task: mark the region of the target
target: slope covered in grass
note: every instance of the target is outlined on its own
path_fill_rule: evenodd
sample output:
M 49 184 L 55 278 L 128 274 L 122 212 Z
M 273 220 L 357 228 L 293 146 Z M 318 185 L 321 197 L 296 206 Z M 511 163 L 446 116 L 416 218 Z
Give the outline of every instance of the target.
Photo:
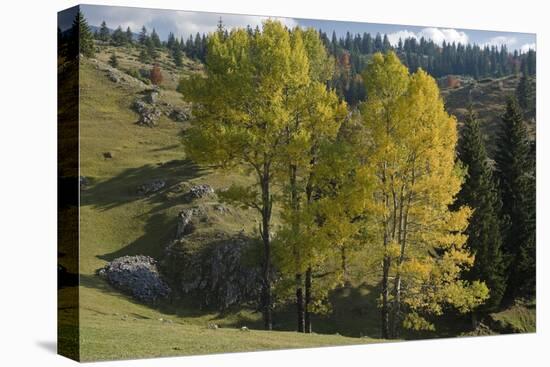
M 130 107 L 143 88 L 141 83 L 114 83 L 98 65 L 108 56 L 108 50 L 98 55 L 98 61 L 82 59 L 80 75 L 81 90 L 80 119 L 80 174 L 91 182 L 81 191 L 80 214 L 80 336 L 68 318 L 72 310 L 69 306 L 60 313 L 60 324 L 66 328 L 68 337 L 80 337 L 80 359 L 86 360 L 160 356 L 322 346 L 374 342 L 373 338 L 356 338 L 364 333 L 356 327 L 348 337 L 337 335 L 339 318 L 325 324 L 319 330 L 333 335 L 305 334 L 283 331 L 267 332 L 252 330 L 261 326 L 261 315 L 253 309 L 230 310 L 222 314 L 206 310 L 200 311 L 191 301 L 190 306 L 166 304 L 153 308 L 138 303 L 117 291 L 94 273 L 109 261 L 120 256 L 141 254 L 159 258 L 165 245 L 174 234 L 177 213 L 190 205 L 199 205 L 209 212 L 209 225 L 220 231 L 231 233 L 242 231 L 252 234 L 255 223 L 254 213 L 233 207 L 229 216 L 210 211 L 214 203 L 206 199 L 190 204 L 183 200 L 178 190 L 178 185 L 207 183 L 217 190 L 235 183 L 250 182 L 251 178 L 242 172 L 222 172 L 198 166 L 186 159 L 180 136 L 185 123 L 175 122 L 163 115 L 155 128 L 149 128 L 136 125 L 137 115 Z M 138 186 L 154 179 L 166 180 L 166 188 L 148 197 L 137 194 Z M 170 82 L 162 88 L 160 100 L 175 106 L 185 105 L 175 90 L 176 83 Z M 276 327 L 280 330 L 294 330 L 294 315 L 289 311 L 280 313 Z M 126 54 L 119 50 L 120 69 L 146 66 L 137 64 L 132 53 Z M 165 71 L 165 79 L 173 80 L 178 70 Z M 216 330 L 207 328 L 212 322 L 221 327 Z M 75 288 L 69 287 L 60 291 L 68 293 Z M 103 158 L 106 151 L 113 156 L 109 159 Z M 352 324 L 350 317 L 357 314 L 343 315 Z M 252 331 L 239 331 L 245 325 Z

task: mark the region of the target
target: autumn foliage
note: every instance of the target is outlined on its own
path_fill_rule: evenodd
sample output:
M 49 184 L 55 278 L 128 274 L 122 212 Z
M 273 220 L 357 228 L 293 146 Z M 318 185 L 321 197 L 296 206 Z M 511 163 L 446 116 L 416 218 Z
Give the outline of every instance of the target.
M 162 83 L 163 79 L 162 73 L 160 68 L 158 65 L 154 65 L 150 72 L 150 78 L 151 82 L 155 85 L 159 85 Z

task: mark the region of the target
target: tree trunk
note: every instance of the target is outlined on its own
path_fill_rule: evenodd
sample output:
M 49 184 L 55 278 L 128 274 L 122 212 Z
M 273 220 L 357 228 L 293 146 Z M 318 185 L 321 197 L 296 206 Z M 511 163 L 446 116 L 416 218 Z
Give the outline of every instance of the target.
M 349 278 L 348 277 L 348 265 L 347 258 L 346 249 L 344 245 L 342 245 L 340 249 L 341 253 L 341 258 L 342 278 L 345 285 L 348 285 Z
M 381 314 L 382 320 L 381 337 L 384 339 L 388 339 L 390 336 L 390 331 L 389 308 L 389 280 L 390 258 L 385 254 L 383 261 L 382 291 L 382 307 Z
M 305 332 L 305 320 L 304 301 L 302 283 L 302 274 L 295 274 L 296 290 L 296 296 L 297 318 L 298 324 L 297 328 L 298 332 Z
M 261 182 L 262 192 L 262 222 L 261 235 L 263 242 L 264 250 L 262 294 L 263 312 L 264 326 L 265 330 L 272 330 L 272 295 L 270 274 L 271 272 L 271 238 L 270 229 L 271 209 L 272 205 L 270 192 L 268 164 L 264 164 L 264 170 Z
M 310 310 L 311 297 L 312 275 L 312 270 L 309 266 L 306 272 L 305 287 L 305 333 L 312 333 L 312 326 Z
M 401 276 L 398 274 L 395 279 L 394 286 L 394 303 L 392 309 L 392 323 L 391 338 L 398 338 L 399 334 L 399 327 L 401 323 Z

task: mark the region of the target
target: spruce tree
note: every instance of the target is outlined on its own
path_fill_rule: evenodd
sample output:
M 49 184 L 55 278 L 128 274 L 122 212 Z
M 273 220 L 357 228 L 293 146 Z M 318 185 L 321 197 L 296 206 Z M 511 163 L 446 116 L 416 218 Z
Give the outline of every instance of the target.
M 178 67 L 180 67 L 183 65 L 182 60 L 182 53 L 179 47 L 174 47 L 174 49 L 172 52 L 172 56 L 174 60 L 174 64 Z
M 461 206 L 466 205 L 474 210 L 466 232 L 468 236 L 467 245 L 471 252 L 475 254 L 474 264 L 466 276 L 472 280 L 478 279 L 484 281 L 490 290 L 490 298 L 480 310 L 484 312 L 488 312 L 496 310 L 500 304 L 505 288 L 505 265 L 501 246 L 502 242 L 500 217 L 501 203 L 497 191 L 478 120 L 470 104 L 469 112 L 464 125 L 458 148 L 459 158 L 467 170 L 465 181 L 457 197 L 456 205 Z
M 151 37 L 146 37 L 145 43 L 146 51 L 148 56 L 151 60 L 155 60 L 157 57 L 157 51 L 153 41 Z
M 114 67 L 112 68 L 117 68 L 119 64 L 118 63 L 118 59 L 115 52 L 113 52 L 110 57 L 109 62 L 110 66 Z
M 150 37 L 152 42 L 154 46 L 154 47 L 159 48 L 163 45 L 162 44 L 158 35 L 155 29 L 153 29 L 153 30 Z
M 147 30 L 145 26 L 143 26 L 141 31 L 138 37 L 138 40 L 141 45 L 145 45 L 146 41 L 148 37 L 147 32 Z
M 106 42 L 109 41 L 110 37 L 110 33 L 105 21 L 102 21 L 99 32 L 98 36 L 99 40 Z
M 503 206 L 503 214 L 510 221 L 505 231 L 505 253 L 509 259 L 507 287 L 504 302 L 512 301 L 516 297 L 533 295 L 535 291 L 534 287 L 535 281 L 535 181 L 534 163 L 530 151 L 527 129 L 524 123 L 521 111 L 515 98 L 510 97 L 507 102 L 506 111 L 502 117 L 502 124 L 495 157 Z
M 120 25 L 113 33 L 111 39 L 112 37 L 112 42 L 117 46 L 121 46 L 125 44 L 126 42 L 126 36 L 124 32 L 121 27 Z
M 522 75 L 516 90 L 516 95 L 519 105 L 525 112 L 529 111 L 533 108 L 534 94 L 533 86 L 530 81 L 528 75 L 529 73 L 527 64 L 524 60 L 522 63 Z
M 125 33 L 126 39 L 126 43 L 130 45 L 133 44 L 133 34 L 130 27 L 128 26 Z
M 89 57 L 94 57 L 94 49 L 93 36 L 89 26 L 82 12 L 79 10 L 76 15 L 72 25 L 71 32 L 71 38 L 69 48 L 71 57 L 76 57 L 80 54 Z

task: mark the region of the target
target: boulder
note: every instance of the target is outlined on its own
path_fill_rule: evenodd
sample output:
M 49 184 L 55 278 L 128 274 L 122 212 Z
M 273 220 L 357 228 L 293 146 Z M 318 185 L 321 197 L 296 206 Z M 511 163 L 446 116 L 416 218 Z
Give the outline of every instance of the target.
M 115 288 L 123 292 L 128 294 L 137 300 L 149 304 L 155 304 L 164 299 L 171 293 L 170 287 L 166 284 L 158 270 L 156 260 L 148 256 L 137 255 L 135 256 L 125 256 L 115 259 L 98 271 L 98 275 L 104 278 Z
M 148 195 L 159 191 L 165 187 L 166 185 L 166 181 L 159 179 L 158 179 L 146 183 L 139 186 L 137 190 L 140 195 Z

